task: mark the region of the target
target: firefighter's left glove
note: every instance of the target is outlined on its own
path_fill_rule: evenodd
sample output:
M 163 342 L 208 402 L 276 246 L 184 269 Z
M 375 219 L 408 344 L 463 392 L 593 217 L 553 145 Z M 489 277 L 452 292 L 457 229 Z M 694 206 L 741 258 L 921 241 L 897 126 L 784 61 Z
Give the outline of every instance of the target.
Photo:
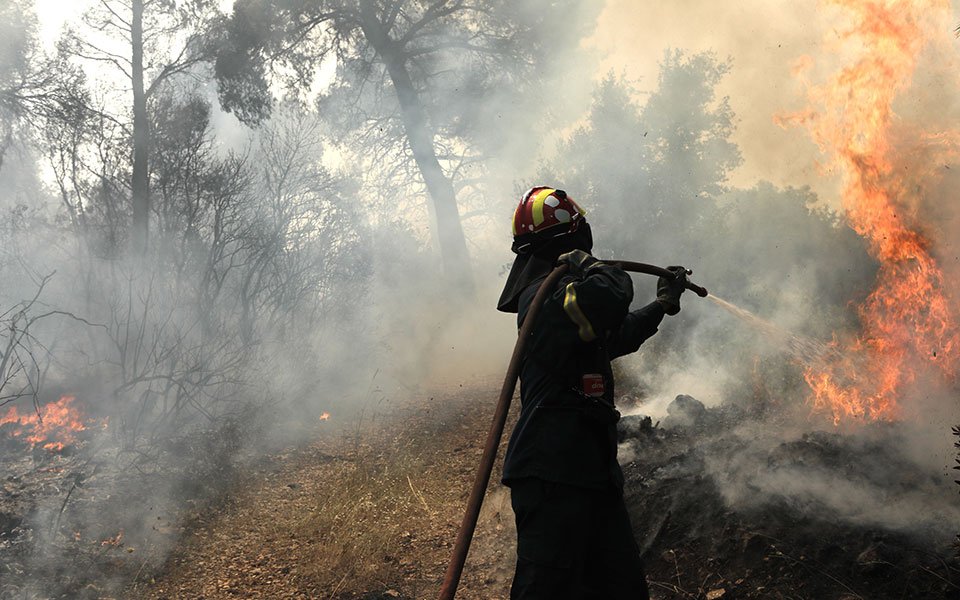
M 557 266 L 563 265 L 567 265 L 569 274 L 577 277 L 581 277 L 592 267 L 600 262 L 599 260 L 582 250 L 577 249 L 561 255 L 557 260 Z
M 685 290 L 688 282 L 687 277 L 691 272 L 684 267 L 680 266 L 671 266 L 666 268 L 675 274 L 674 278 L 662 277 L 658 278 L 657 293 L 657 300 L 664 309 L 665 313 L 672 316 L 680 312 L 680 297 Z

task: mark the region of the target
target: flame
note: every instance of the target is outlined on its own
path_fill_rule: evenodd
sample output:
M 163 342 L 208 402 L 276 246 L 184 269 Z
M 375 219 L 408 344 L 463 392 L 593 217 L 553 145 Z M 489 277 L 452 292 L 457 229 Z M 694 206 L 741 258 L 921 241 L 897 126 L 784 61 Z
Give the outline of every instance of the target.
M 124 532 L 122 529 L 114 536 L 103 540 L 99 543 L 103 547 L 118 547 L 122 545 L 124 536 Z
M 41 408 L 39 416 L 35 411 L 20 415 L 15 407 L 11 406 L 4 416 L 0 417 L 0 425 L 15 424 L 11 435 L 21 437 L 32 447 L 42 443 L 43 448 L 52 451 L 61 451 L 65 446 L 76 442 L 76 434 L 87 429 L 81 417 L 79 410 L 72 405 L 76 396 L 64 395 L 56 402 L 46 404 Z
M 319 417 L 320 422 L 321 421 L 325 421 L 329 420 L 331 415 L 327 412 L 323 412 Z
M 956 132 L 931 136 L 909 132 L 893 110 L 894 100 L 909 87 L 922 51 L 940 32 L 945 18 L 949 22 L 949 3 L 942 0 L 833 0 L 828 3 L 847 9 L 854 25 L 840 39 L 858 52 L 856 58 L 824 85 L 808 89 L 812 107 L 781 119 L 806 126 L 836 172 L 842 174 L 842 208 L 851 227 L 868 241 L 870 253 L 880 262 L 875 289 L 858 309 L 862 330 L 859 336 L 834 340 L 834 354 L 844 358 L 808 367 L 804 376 L 811 390 L 814 410 L 830 412 L 835 422 L 895 419 L 902 414 L 899 399 L 905 386 L 918 378 L 918 370 L 932 367 L 948 378 L 957 376 L 959 343 L 955 311 L 945 294 L 944 275 L 931 253 L 931 245 L 915 212 L 925 188 L 938 178 L 933 168 L 944 161 L 916 158 L 919 152 L 953 151 Z M 804 59 L 799 66 L 805 71 L 811 61 Z M 904 149 L 904 139 L 911 140 L 910 149 Z

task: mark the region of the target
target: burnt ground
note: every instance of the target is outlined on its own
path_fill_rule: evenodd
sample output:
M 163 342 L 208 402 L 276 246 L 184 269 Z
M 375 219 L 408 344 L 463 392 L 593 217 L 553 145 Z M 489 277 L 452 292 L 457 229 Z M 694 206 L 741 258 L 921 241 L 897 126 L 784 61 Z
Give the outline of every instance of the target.
M 191 437 L 167 438 L 132 449 L 102 420 L 92 419 L 59 450 L 26 443 L 23 432 L 7 424 L 0 427 L 0 599 L 32 600 L 46 598 L 111 598 L 131 581 L 153 572 L 197 519 L 215 509 L 236 476 L 233 458 L 240 456 L 238 445 L 243 436 L 232 424 Z
M 845 599 L 960 598 L 960 562 L 953 542 L 956 522 L 938 521 L 936 515 L 904 517 L 917 520 L 918 526 L 877 527 L 861 497 L 850 495 L 848 490 L 882 490 L 877 506 L 890 506 L 889 516 L 901 513 L 896 507 L 914 494 L 954 498 L 953 483 L 919 474 L 917 467 L 891 446 L 897 434 L 885 425 L 864 440 L 824 431 L 797 434 L 779 442 L 758 444 L 735 434 L 736 428 L 749 418 L 736 408 L 709 409 L 688 426 L 663 429 L 629 416 L 621 424 L 622 451 L 632 452 L 638 458 L 624 465 L 627 503 L 634 521 L 636 537 L 646 551 L 648 575 L 654 595 L 661 598 Z M 828 491 L 798 495 L 789 480 L 808 476 L 808 482 L 819 481 L 826 472 L 839 490 L 835 500 L 850 505 L 844 513 L 824 499 L 831 496 Z M 735 475 L 713 476 L 719 465 L 728 466 Z M 729 466 L 745 455 L 753 455 L 744 464 Z M 763 485 L 771 475 L 781 488 Z
M 32 571 L 33 577 L 74 578 L 74 588 L 60 587 L 62 598 L 230 599 L 241 598 L 426 599 L 436 596 L 491 417 L 497 382 L 424 395 L 420 402 L 314 424 L 314 443 L 277 452 L 249 466 L 218 502 L 191 507 L 176 518 L 165 513 L 157 522 L 166 544 L 129 536 L 113 543 L 100 532 L 82 532 L 74 543 L 84 561 Z M 795 474 L 797 468 L 834 471 L 846 480 L 871 480 L 878 465 L 889 471 L 912 471 L 878 441 L 862 441 L 827 432 L 800 434 L 763 448 L 759 460 L 737 468 L 748 475 L 731 480 L 743 493 L 732 500 L 730 482 L 713 477 L 717 462 L 759 452 L 734 431 L 747 418 L 733 409 L 707 409 L 685 426 L 655 427 L 636 418 L 625 418 L 623 433 L 627 486 L 625 494 L 646 559 L 654 599 L 774 598 L 809 599 L 959 598 L 960 570 L 951 542 L 954 532 L 891 530 L 819 509 L 814 499 L 771 494 L 749 476 L 753 471 Z M 513 564 L 514 533 L 507 490 L 494 483 L 489 492 L 457 598 L 472 600 L 506 598 Z M 43 485 L 36 475 L 5 482 L 5 490 L 40 485 L 59 500 L 65 492 L 62 472 Z M 893 485 L 926 494 L 931 481 L 902 476 Z M 4 599 L 52 597 L 22 593 L 0 580 Z M 7 549 L 15 536 L 35 535 L 20 524 L 0 536 Z M 83 578 L 73 573 L 78 566 L 98 576 Z M 892 492 L 878 504 L 899 502 L 900 496 Z

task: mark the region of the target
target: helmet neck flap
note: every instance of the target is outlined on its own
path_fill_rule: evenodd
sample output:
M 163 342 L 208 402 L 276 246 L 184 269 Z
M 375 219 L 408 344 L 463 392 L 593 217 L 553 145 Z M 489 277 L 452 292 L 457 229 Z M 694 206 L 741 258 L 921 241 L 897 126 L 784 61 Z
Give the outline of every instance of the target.
M 536 240 L 524 244 L 519 253 L 514 243 L 514 251 L 518 253 L 507 279 L 497 307 L 500 312 L 517 313 L 519 296 L 528 287 L 546 277 L 554 267 L 559 256 L 567 252 L 577 249 L 590 253 L 594 244 L 590 224 L 581 218 L 579 225 L 574 231 L 554 237 Z

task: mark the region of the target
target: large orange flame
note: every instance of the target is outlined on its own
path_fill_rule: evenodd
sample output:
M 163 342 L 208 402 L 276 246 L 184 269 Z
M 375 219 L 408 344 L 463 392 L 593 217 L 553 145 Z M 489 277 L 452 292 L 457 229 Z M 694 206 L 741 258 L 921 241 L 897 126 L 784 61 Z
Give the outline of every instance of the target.
M 64 395 L 56 402 L 46 404 L 40 410 L 39 416 L 36 412 L 21 414 L 12 405 L 4 416 L 0 417 L 0 425 L 14 424 L 12 435 L 23 438 L 31 447 L 42 444 L 45 449 L 53 451 L 62 450 L 65 446 L 76 442 L 76 434 L 87 429 L 77 408 L 72 405 L 76 398 L 71 395 Z
M 834 340 L 843 359 L 807 368 L 805 378 L 812 390 L 814 409 L 831 412 L 835 423 L 845 419 L 862 420 L 893 419 L 900 415 L 899 399 L 905 385 L 916 379 L 919 369 L 933 365 L 949 378 L 957 375 L 959 342 L 955 311 L 944 291 L 944 276 L 933 255 L 916 213 L 924 185 L 936 180 L 934 170 L 902 151 L 905 126 L 894 113 L 894 100 L 909 87 L 922 51 L 935 35 L 943 36 L 942 23 L 949 22 L 949 3 L 942 0 L 834 0 L 829 3 L 848 10 L 854 24 L 843 36 L 843 51 L 855 53 L 855 58 L 826 84 L 809 90 L 811 108 L 783 120 L 806 125 L 833 168 L 843 176 L 842 207 L 852 228 L 868 240 L 871 253 L 880 263 L 875 289 L 858 309 L 863 329 L 858 338 Z M 923 136 L 913 135 L 913 144 L 925 144 Z M 800 65 L 807 68 L 811 61 L 805 58 Z

